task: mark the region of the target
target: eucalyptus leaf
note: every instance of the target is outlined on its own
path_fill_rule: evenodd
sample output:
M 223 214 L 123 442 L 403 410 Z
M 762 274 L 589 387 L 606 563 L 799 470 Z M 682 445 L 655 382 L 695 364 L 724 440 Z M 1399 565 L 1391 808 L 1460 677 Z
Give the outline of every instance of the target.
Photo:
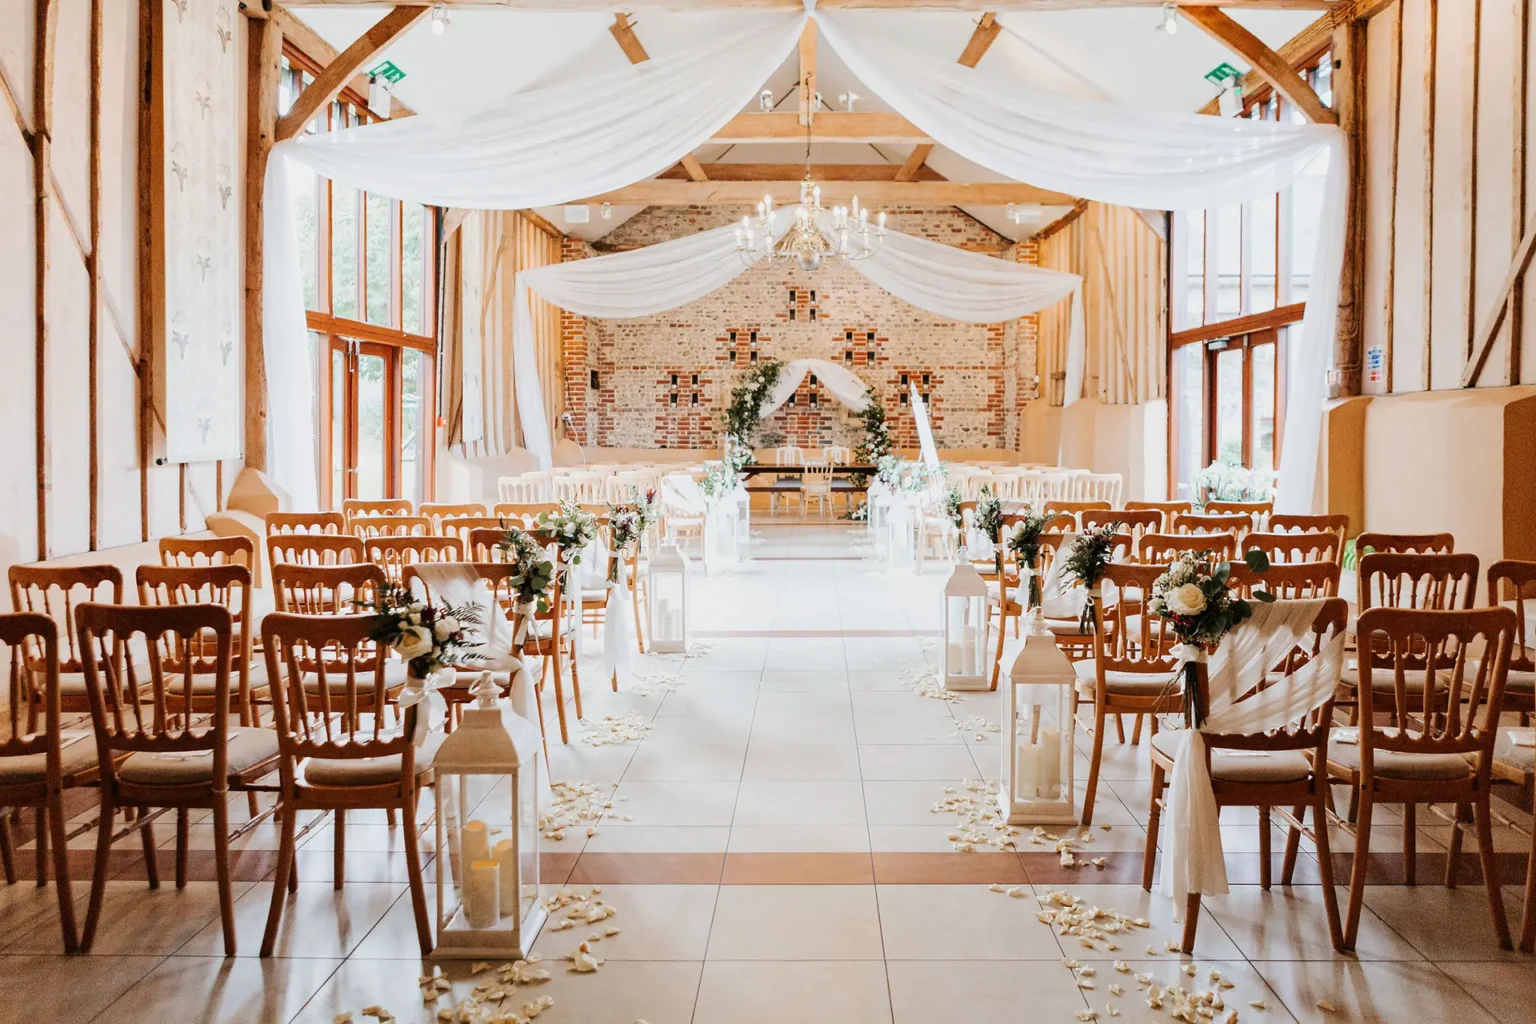
M 1268 571 L 1270 567 L 1270 561 L 1266 553 L 1261 550 L 1254 549 L 1244 553 L 1243 560 L 1253 572 L 1261 574 Z

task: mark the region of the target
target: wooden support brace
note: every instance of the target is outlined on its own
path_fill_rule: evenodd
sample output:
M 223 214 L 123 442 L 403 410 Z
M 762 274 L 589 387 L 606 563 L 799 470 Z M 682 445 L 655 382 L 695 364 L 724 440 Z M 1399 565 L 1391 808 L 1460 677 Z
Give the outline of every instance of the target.
M 1181 5 L 1179 9 L 1183 16 L 1250 64 L 1283 96 L 1298 107 L 1311 123 L 1338 124 L 1337 115 L 1323 103 L 1312 88 L 1288 62 L 1246 28 L 1215 7 Z
M 402 5 L 394 8 L 330 62 L 312 84 L 299 95 L 288 112 L 276 122 L 276 141 L 280 142 L 297 136 L 309 122 L 335 98 L 355 74 L 376 55 L 428 13 L 431 8 L 425 5 Z
M 1536 249 L 1536 215 L 1528 221 L 1524 233 L 1515 252 L 1510 269 L 1499 291 L 1497 301 L 1480 331 L 1473 340 L 1473 354 L 1464 371 L 1461 382 L 1463 388 L 1475 386 L 1491 352 L 1494 342 L 1509 311 L 1512 295 L 1530 265 Z M 1518 344 L 1520 339 L 1512 339 L 1512 343 Z

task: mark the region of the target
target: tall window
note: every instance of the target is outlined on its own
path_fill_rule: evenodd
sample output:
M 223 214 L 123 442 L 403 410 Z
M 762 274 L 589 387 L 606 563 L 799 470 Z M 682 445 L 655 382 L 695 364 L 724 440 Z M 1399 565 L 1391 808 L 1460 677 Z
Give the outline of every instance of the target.
M 291 171 L 290 185 L 297 211 L 300 261 L 316 378 L 318 452 L 322 505 L 338 506 L 343 498 L 402 497 L 417 501 L 431 500 L 436 413 L 435 214 L 431 208 L 353 189 L 298 168 Z M 362 97 L 346 89 L 306 127 L 310 133 L 377 121 Z M 279 91 L 279 112 L 286 111 L 321 68 L 298 50 L 285 48 Z
M 1194 498 L 1193 476 L 1213 460 L 1272 472 L 1277 467 L 1283 438 L 1283 413 L 1293 351 L 1289 341 L 1305 312 L 1322 204 L 1323 172 L 1314 166 L 1280 193 L 1246 203 L 1175 214 L 1169 251 L 1171 291 L 1169 492 L 1180 498 Z M 1302 112 L 1266 88 L 1246 97 L 1241 116 L 1256 120 L 1305 122 Z M 1323 103 L 1331 105 L 1331 55 L 1324 51 L 1301 69 Z

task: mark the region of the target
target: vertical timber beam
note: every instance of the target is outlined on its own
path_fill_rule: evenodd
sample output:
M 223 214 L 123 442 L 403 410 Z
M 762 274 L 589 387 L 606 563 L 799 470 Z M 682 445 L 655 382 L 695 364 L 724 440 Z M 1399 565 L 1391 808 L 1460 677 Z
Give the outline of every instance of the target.
M 815 18 L 811 17 L 807 19 L 799 41 L 798 55 L 799 65 L 799 123 L 803 126 L 809 125 L 815 112 L 817 87 L 817 27 Z
M 1337 391 L 1339 397 L 1358 395 L 1361 391 L 1362 309 L 1364 290 L 1364 183 L 1365 75 L 1366 71 L 1365 22 L 1344 18 L 1334 28 L 1331 47 L 1335 68 L 1333 75 L 1333 97 L 1340 127 L 1345 131 L 1349 174 L 1347 186 L 1346 234 L 1337 319 L 1334 359 L 1339 378 Z
M 29 139 L 33 165 L 35 252 L 34 270 L 35 332 L 35 426 L 37 558 L 48 559 L 48 499 L 50 487 L 50 459 L 47 438 L 47 414 L 48 338 L 46 313 L 49 228 L 49 182 L 51 163 L 51 137 L 53 118 L 53 69 L 58 12 L 56 0 L 35 0 L 33 87 L 33 129 Z
M 89 551 L 99 548 L 100 479 L 99 466 L 99 348 L 100 336 L 101 272 L 99 256 L 101 232 L 101 134 L 102 100 L 103 0 L 91 0 L 89 36 L 89 174 L 89 251 L 87 257 L 88 289 L 88 459 L 88 501 Z
M 264 234 L 263 187 L 269 156 L 275 140 L 283 31 L 277 21 L 270 19 L 248 21 L 248 83 L 245 210 L 245 289 L 244 293 L 245 359 L 244 462 L 250 469 L 267 470 L 267 379 L 265 374 L 263 304 L 264 274 Z
M 163 6 L 160 0 L 139 0 L 139 67 L 141 90 L 138 100 L 137 237 L 139 320 L 139 447 L 141 540 L 147 542 L 151 537 L 150 474 L 153 467 L 153 435 L 156 380 L 154 352 L 163 327 L 164 281 L 164 185 Z

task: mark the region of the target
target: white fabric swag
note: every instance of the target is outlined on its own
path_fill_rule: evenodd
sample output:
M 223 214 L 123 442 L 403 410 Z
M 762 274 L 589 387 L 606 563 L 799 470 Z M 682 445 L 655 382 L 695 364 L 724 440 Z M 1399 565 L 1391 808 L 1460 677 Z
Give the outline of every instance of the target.
M 864 411 L 869 405 L 866 382 L 844 367 L 827 360 L 803 357 L 784 364 L 775 387 L 764 400 L 760 409 L 760 418 L 767 418 L 785 403 L 809 374 L 815 374 L 819 383 L 825 386 L 841 404 L 856 413 Z
M 1311 513 L 1328 364 L 1334 338 L 1345 229 L 1346 135 L 1336 127 L 1169 113 L 1049 93 L 1029 84 L 1018 68 L 1003 61 L 967 68 L 940 53 L 911 47 L 891 30 L 908 14 L 819 10 L 817 26 L 859 80 L 938 143 L 991 170 L 1031 184 L 1107 203 L 1156 210 L 1197 210 L 1266 197 L 1326 163 L 1321 221 L 1299 352 L 1289 384 L 1285 438 L 1276 503 L 1277 511 Z M 1084 369 L 1083 338 L 1076 333 L 1068 344 L 1066 402 L 1081 397 Z
M 519 272 L 514 289 L 514 370 L 520 409 L 529 410 L 523 419 L 525 446 L 546 467 L 551 457 L 547 434 L 539 438 L 533 428 L 545 422 L 533 347 L 530 290 L 556 305 L 582 315 L 603 318 L 640 317 L 672 309 L 711 293 L 749 269 L 738 252 L 734 223 L 714 229 L 637 249 Z M 1080 298 L 1081 278 L 1074 274 L 1010 262 L 908 235 L 888 229 L 883 245 L 872 257 L 852 265 L 863 275 L 897 297 L 938 315 L 972 323 L 995 323 L 1028 315 L 1071 295 Z M 864 404 L 865 383 L 835 364 L 816 360 L 837 372 L 813 371 L 826 378 L 839 402 L 858 411 Z M 764 404 L 764 416 L 786 401 L 804 375 L 792 369 L 806 359 L 788 363 L 776 389 Z M 775 212 L 775 232 L 787 226 L 799 207 L 789 206 Z M 1080 305 L 1073 301 L 1073 333 L 1081 332 Z
M 1234 628 L 1212 656 L 1208 665 L 1208 711 L 1200 730 L 1185 730 L 1169 779 L 1164 852 L 1160 883 L 1162 894 L 1172 897 L 1176 920 L 1182 915 L 1188 893 L 1219 895 L 1229 892 L 1218 812 L 1209 771 L 1205 734 L 1261 735 L 1296 724 L 1327 701 L 1334 693 L 1342 672 L 1345 635 L 1342 631 L 1302 668 L 1260 691 L 1254 692 L 1265 676 L 1310 630 L 1325 600 L 1315 599 L 1253 603 L 1253 616 Z

